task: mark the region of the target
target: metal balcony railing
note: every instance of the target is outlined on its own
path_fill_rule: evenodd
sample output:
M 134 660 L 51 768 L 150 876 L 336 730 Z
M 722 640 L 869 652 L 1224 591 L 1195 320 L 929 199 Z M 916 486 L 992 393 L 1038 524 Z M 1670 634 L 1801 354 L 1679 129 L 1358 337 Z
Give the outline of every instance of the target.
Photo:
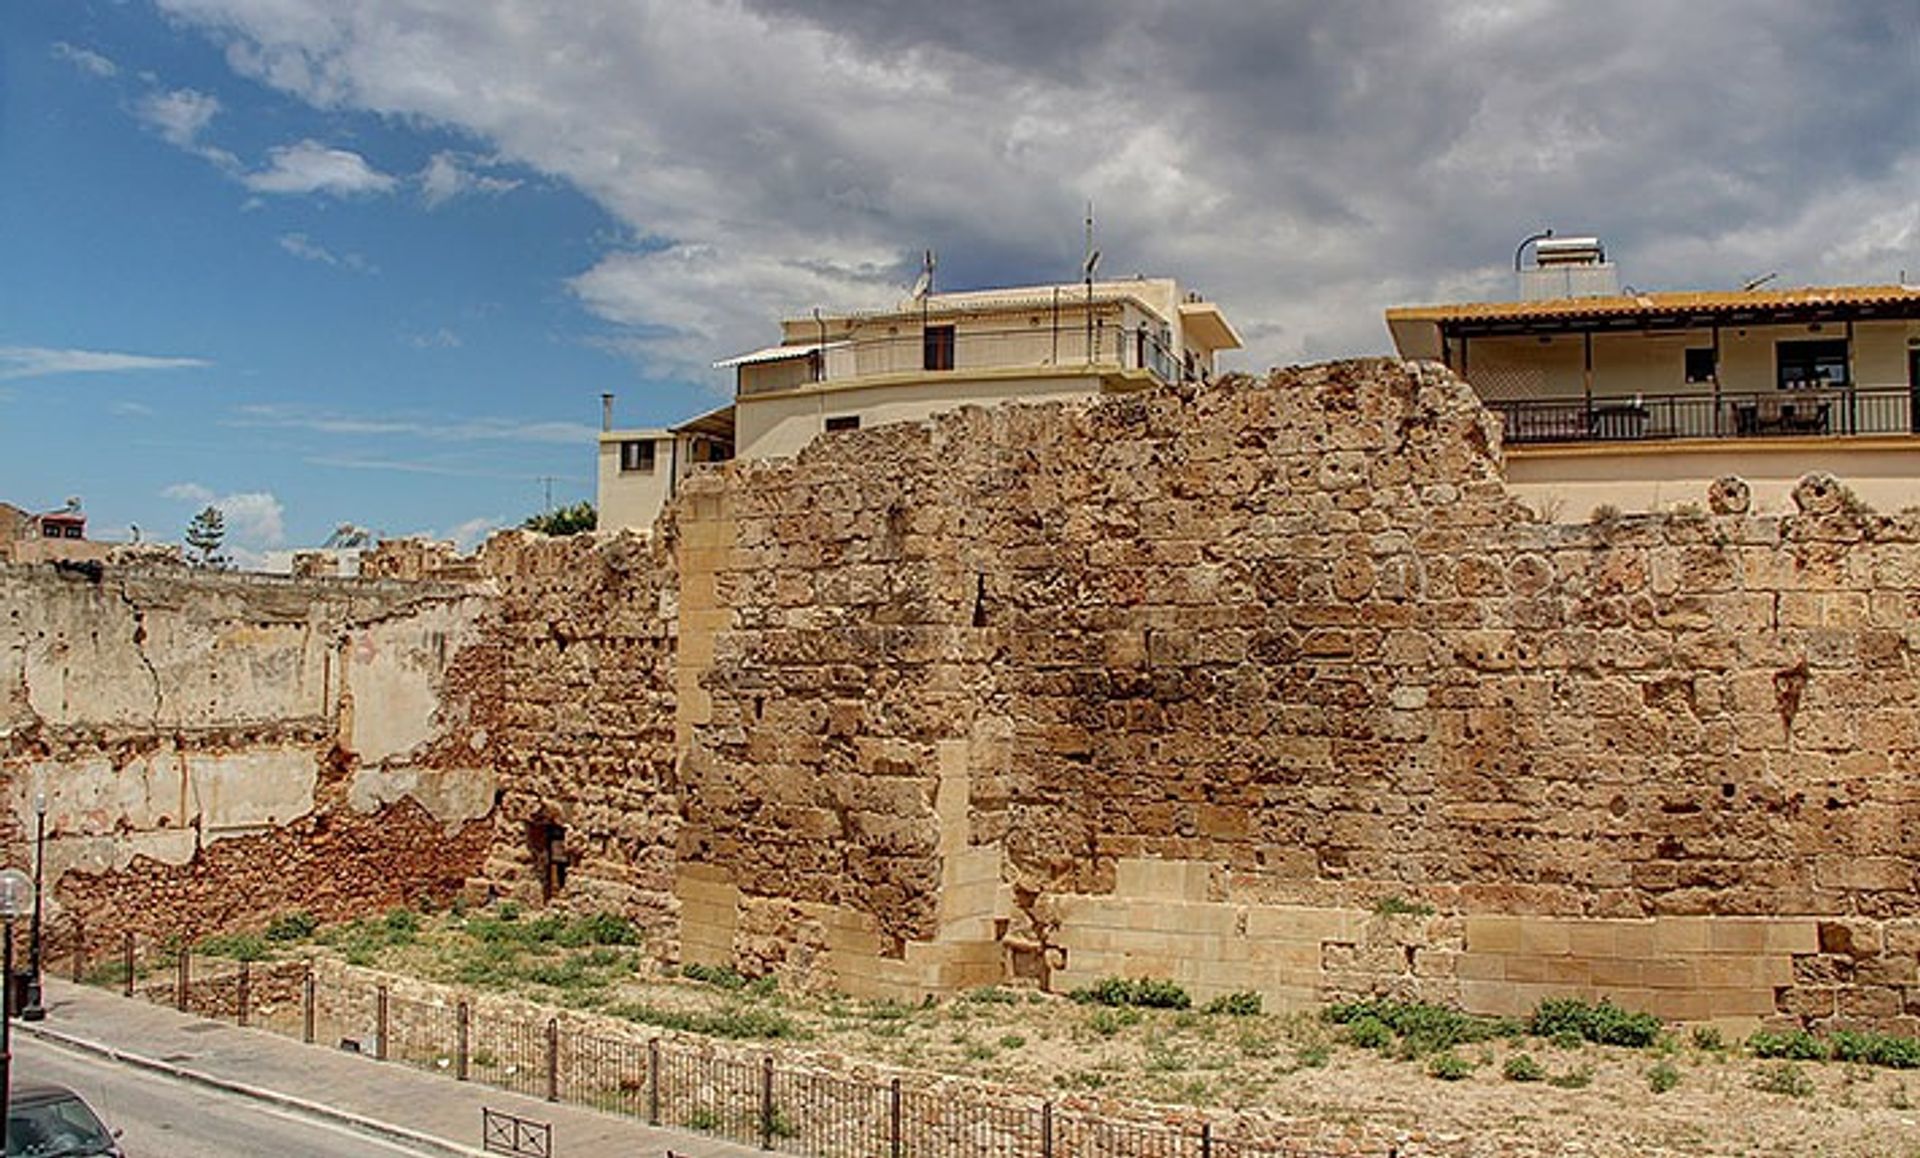
M 1864 387 L 1853 389 L 1794 391 L 1713 395 L 1697 393 L 1578 399 L 1491 400 L 1485 404 L 1503 417 L 1504 441 L 1510 445 L 1679 439 L 1874 435 L 1920 433 L 1912 390 L 1906 387 Z

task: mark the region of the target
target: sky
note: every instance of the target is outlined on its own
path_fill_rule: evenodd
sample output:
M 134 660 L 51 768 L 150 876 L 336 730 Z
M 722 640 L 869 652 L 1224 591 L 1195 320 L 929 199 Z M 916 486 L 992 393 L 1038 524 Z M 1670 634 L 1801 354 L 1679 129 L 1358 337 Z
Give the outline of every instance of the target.
M 1774 286 L 1920 282 L 1920 5 L 1911 0 L 1608 0 L 1280 2 L 1189 0 L 795 0 L 9 0 L 0 10 L 0 500 L 39 511 L 82 497 L 93 537 L 177 540 L 202 506 L 222 508 L 235 558 L 319 543 L 340 523 L 472 542 L 547 506 L 591 498 L 601 392 L 615 393 L 619 426 L 666 425 L 724 403 L 728 380 L 709 363 L 777 340 L 779 317 L 897 302 L 934 248 L 941 290 L 1076 279 L 1091 201 L 1105 276 L 1171 276 L 1217 301 L 1248 342 L 1234 370 L 1390 351 L 1381 311 L 1394 304 L 1511 298 L 1513 247 L 1537 228 L 1602 236 L 1624 282 L 1641 290 L 1734 288 L 1771 272 Z

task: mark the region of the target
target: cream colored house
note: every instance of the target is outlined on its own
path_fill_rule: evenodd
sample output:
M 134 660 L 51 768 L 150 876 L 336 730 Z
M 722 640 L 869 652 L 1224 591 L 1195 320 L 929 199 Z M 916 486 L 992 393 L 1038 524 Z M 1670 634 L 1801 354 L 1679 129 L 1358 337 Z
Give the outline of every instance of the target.
M 732 407 L 723 408 L 670 428 L 612 429 L 610 399 L 598 443 L 597 490 L 598 525 L 602 528 L 650 527 L 685 477 L 698 467 L 732 458 Z
M 886 311 L 790 319 L 782 323 L 782 344 L 715 363 L 736 372 L 735 426 L 738 452 L 743 459 L 792 455 L 822 432 L 927 418 L 959 407 L 1124 392 L 1159 382 L 1208 379 L 1214 372 L 1217 353 L 1241 347 L 1240 337 L 1214 304 L 1181 292 L 1173 279 L 1142 279 L 924 295 Z
M 793 455 L 822 433 L 919 420 L 961 407 L 1121 393 L 1159 383 L 1212 378 L 1218 353 L 1239 348 L 1242 341 L 1215 304 L 1180 290 L 1174 279 L 1141 279 L 931 294 L 910 298 L 891 310 L 794 318 L 782 323 L 782 343 L 714 363 L 735 373 L 735 404 L 678 428 L 651 430 L 604 430 L 600 438 L 600 526 L 649 526 L 690 467 L 731 456 L 763 458 Z
M 1644 510 L 1702 503 L 1714 478 L 1734 474 L 1748 481 L 1757 510 L 1785 510 L 1793 483 L 1811 471 L 1831 472 L 1871 505 L 1886 512 L 1920 504 L 1920 287 L 1882 286 L 1678 293 L 1618 292 L 1596 244 L 1585 261 L 1559 253 L 1522 273 L 1523 300 L 1389 309 L 1385 318 L 1401 357 L 1441 361 L 1468 380 L 1488 406 L 1502 415 L 1509 482 L 1521 496 L 1547 515 L 1582 521 L 1597 507 Z M 1525 296 L 1545 280 L 1559 296 Z

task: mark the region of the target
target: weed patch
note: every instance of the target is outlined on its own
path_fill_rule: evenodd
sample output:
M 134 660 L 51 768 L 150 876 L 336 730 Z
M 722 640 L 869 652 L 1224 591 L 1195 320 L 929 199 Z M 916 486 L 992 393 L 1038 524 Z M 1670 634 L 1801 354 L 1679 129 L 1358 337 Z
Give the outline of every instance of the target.
M 1529 1021 L 1529 1030 L 1534 1035 L 1558 1040 L 1560 1034 L 1576 1035 L 1582 1040 L 1599 1044 L 1643 1048 L 1653 1044 L 1660 1035 L 1664 1023 L 1655 1015 L 1625 1011 L 1605 1000 L 1593 1004 L 1577 998 L 1542 1000 Z

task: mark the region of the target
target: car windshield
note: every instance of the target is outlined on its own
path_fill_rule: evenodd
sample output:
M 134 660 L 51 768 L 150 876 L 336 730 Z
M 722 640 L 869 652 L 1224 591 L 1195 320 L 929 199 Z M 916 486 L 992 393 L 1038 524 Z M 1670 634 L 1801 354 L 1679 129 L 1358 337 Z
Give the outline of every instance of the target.
M 112 1137 L 99 1120 L 79 1097 L 63 1097 L 28 1105 L 11 1107 L 7 1121 L 6 1158 L 50 1158 L 61 1155 L 95 1155 L 112 1153 L 114 1144 Z

